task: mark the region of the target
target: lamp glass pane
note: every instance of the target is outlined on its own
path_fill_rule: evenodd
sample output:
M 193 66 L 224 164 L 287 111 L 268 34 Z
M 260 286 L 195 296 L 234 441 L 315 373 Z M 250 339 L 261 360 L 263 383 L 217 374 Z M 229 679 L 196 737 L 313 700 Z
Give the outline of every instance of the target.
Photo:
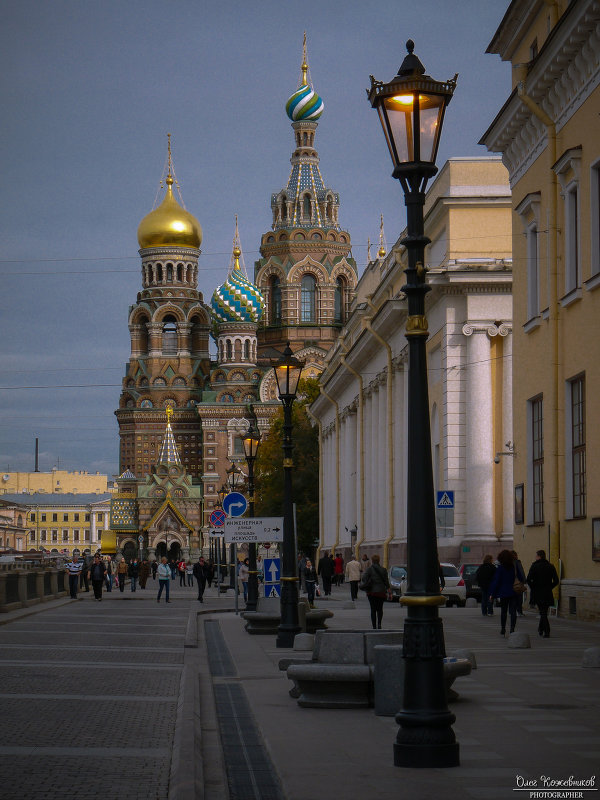
M 420 127 L 421 149 L 421 161 L 434 163 L 437 153 L 437 147 L 441 125 L 441 121 L 444 108 L 444 97 L 440 95 L 420 95 Z
M 404 94 L 384 99 L 385 111 L 399 164 L 414 160 L 413 123 L 413 111 L 414 99 L 412 94 Z

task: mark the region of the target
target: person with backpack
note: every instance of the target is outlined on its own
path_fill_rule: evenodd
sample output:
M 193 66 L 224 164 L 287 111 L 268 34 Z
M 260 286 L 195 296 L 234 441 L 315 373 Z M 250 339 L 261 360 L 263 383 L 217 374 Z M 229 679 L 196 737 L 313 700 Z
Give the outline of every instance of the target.
M 383 606 L 390 587 L 388 572 L 386 568 L 380 565 L 380 558 L 378 554 L 371 555 L 371 565 L 363 574 L 361 585 L 358 587 L 366 591 L 370 606 L 371 620 L 373 629 L 382 629 Z

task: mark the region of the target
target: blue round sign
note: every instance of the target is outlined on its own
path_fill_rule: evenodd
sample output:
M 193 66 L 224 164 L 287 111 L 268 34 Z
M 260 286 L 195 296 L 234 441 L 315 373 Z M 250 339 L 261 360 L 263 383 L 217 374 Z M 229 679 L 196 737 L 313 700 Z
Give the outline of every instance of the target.
M 224 499 L 222 503 L 223 509 L 228 516 L 233 517 L 238 517 L 244 514 L 248 506 L 248 503 L 244 495 L 238 492 L 230 492 Z

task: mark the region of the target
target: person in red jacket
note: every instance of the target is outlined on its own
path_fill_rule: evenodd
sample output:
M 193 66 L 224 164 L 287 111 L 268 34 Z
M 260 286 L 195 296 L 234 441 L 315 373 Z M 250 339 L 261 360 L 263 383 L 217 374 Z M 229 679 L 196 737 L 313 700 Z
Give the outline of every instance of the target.
M 334 581 L 337 586 L 341 585 L 344 580 L 344 561 L 341 555 L 337 552 L 334 562 Z

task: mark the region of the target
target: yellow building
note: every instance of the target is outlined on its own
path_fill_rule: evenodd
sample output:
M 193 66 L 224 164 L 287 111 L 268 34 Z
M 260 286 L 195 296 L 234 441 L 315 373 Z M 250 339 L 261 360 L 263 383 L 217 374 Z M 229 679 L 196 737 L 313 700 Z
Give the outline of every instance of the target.
M 26 545 L 23 549 L 28 551 L 41 549 L 54 554 L 71 555 L 75 550 L 82 554 L 92 554 L 103 547 L 103 535 L 109 534 L 110 492 L 95 494 L 75 494 L 39 493 L 1 496 L 2 506 L 7 507 L 9 503 L 18 504 L 24 519 L 20 520 L 25 530 Z
M 536 549 L 545 549 L 560 573 L 559 613 L 583 619 L 600 619 L 600 428 L 593 408 L 600 389 L 600 340 L 597 333 L 600 314 L 600 64 L 599 3 L 595 0 L 512 0 L 487 50 L 513 65 L 512 93 L 480 141 L 491 151 L 501 152 L 510 176 L 513 199 L 514 286 L 514 438 L 515 546 L 526 566 L 534 560 Z
M 8 472 L 0 473 L 0 496 L 7 494 L 54 493 L 102 493 L 108 491 L 108 476 L 97 472 L 91 474 L 86 471 L 77 471 L 71 472 L 63 470 L 54 469 L 50 472 Z
M 512 438 L 511 397 L 512 286 L 511 201 L 507 172 L 499 157 L 451 158 L 442 168 L 426 195 L 424 229 L 431 241 L 425 253 L 428 286 L 426 309 L 430 334 L 427 344 L 429 395 L 435 489 L 453 500 L 453 509 L 438 514 L 438 551 L 442 561 L 480 563 L 484 555 L 512 545 L 512 458 L 494 460 Z M 377 259 L 369 263 L 358 284 L 349 319 L 329 355 L 327 367 L 320 377 L 321 395 L 310 408 L 319 425 L 321 454 L 320 475 L 320 549 L 347 552 L 354 544 L 360 553 L 379 552 L 385 564 L 406 564 L 407 444 L 407 304 L 402 289 L 405 282 L 406 252 L 398 243 L 388 256 L 381 247 Z

